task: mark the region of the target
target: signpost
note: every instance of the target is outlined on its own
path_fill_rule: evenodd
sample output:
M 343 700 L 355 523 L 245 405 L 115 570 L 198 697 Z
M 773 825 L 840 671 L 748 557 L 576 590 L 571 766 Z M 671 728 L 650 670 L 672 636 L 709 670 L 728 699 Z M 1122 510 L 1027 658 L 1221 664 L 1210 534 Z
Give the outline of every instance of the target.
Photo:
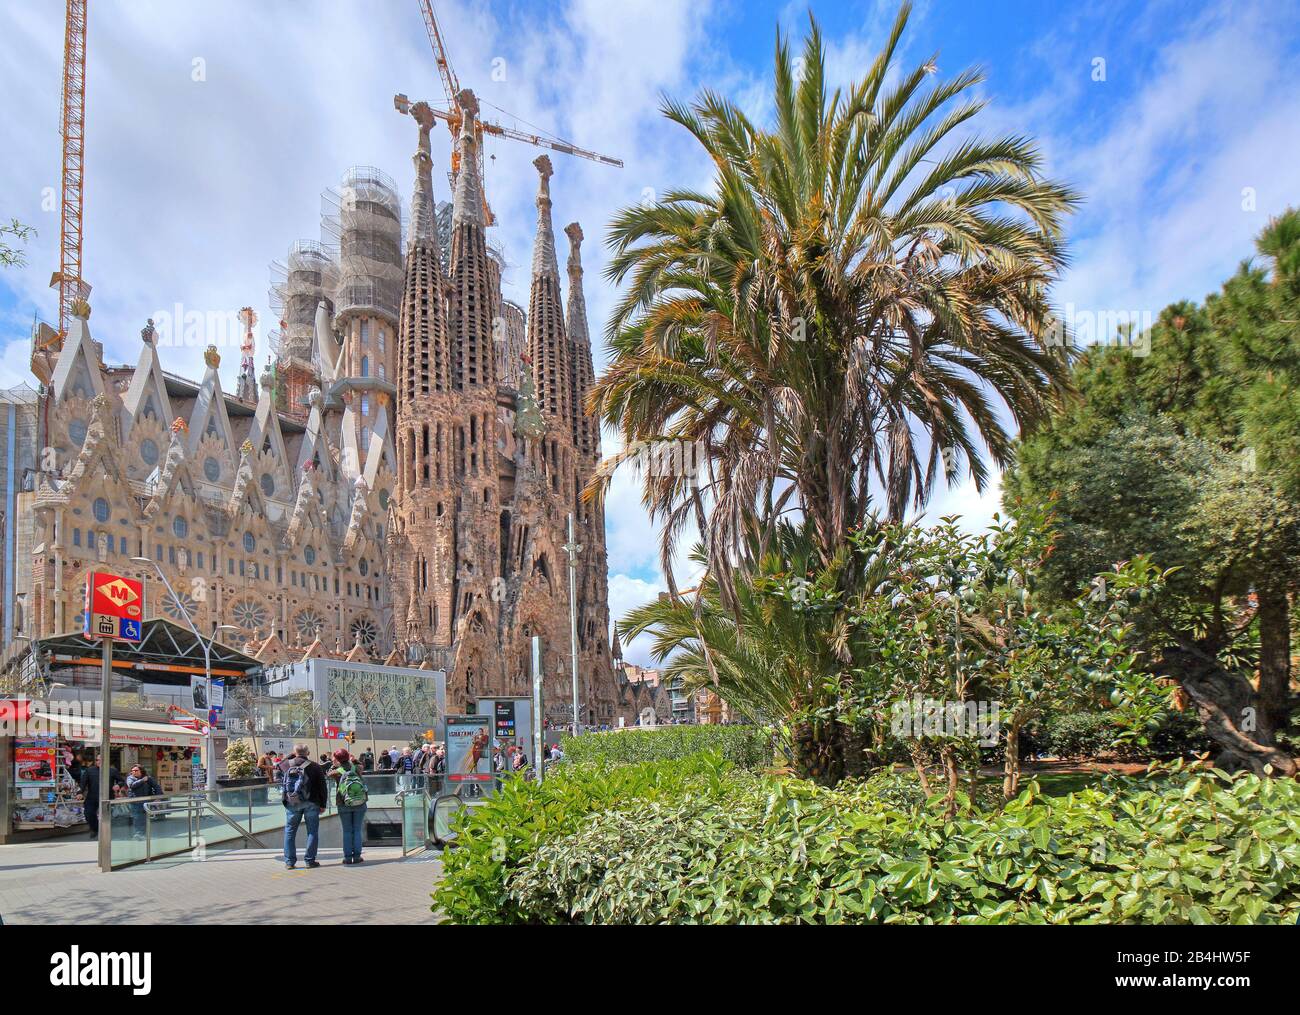
M 102 646 L 101 737 L 100 745 L 98 858 L 101 871 L 111 871 L 112 812 L 111 805 L 111 710 L 112 648 L 114 641 L 140 643 L 145 603 L 143 582 L 107 572 L 92 571 L 87 574 L 83 609 L 84 617 L 83 635 L 87 638 L 99 638 Z

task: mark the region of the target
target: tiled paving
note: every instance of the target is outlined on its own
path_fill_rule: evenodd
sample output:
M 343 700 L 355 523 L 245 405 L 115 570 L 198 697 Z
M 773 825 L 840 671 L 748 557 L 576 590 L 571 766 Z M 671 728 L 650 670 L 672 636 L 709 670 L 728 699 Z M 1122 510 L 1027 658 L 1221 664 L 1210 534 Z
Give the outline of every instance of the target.
M 0 914 L 5 924 L 253 923 L 264 924 L 309 924 L 320 921 L 366 924 L 394 923 L 407 925 L 433 922 L 429 894 L 442 869 L 437 852 L 417 853 L 404 861 L 397 847 L 368 847 L 363 865 L 342 867 L 340 849 L 321 849 L 319 869 L 286 870 L 274 849 L 210 851 L 205 861 L 186 859 L 160 861 L 103 874 L 96 865 L 96 844 L 88 839 L 60 840 L 0 846 Z

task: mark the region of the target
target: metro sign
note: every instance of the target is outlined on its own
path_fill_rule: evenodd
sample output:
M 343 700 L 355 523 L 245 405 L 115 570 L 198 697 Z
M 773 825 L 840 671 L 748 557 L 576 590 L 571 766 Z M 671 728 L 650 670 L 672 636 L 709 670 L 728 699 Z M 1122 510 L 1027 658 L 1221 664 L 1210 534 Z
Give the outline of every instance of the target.
M 107 572 L 90 572 L 87 576 L 85 595 L 83 633 L 84 637 L 139 643 L 142 637 L 142 621 L 145 603 L 143 582 Z

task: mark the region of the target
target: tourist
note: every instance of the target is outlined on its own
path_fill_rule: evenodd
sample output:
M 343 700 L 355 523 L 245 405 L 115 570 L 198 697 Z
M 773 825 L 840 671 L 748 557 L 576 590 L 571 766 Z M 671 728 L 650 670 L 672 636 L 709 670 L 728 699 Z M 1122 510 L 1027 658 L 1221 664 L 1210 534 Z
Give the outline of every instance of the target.
M 513 761 L 513 771 L 520 771 L 525 769 L 528 764 L 528 758 L 523 747 L 518 745 L 515 750 Z
M 80 779 L 80 788 L 83 798 L 83 807 L 85 819 L 89 829 L 89 838 L 97 839 L 99 831 L 100 780 L 100 767 L 98 755 L 90 757 L 86 766 L 82 769 Z M 116 787 L 124 783 L 118 770 L 110 765 L 110 787 Z
M 268 783 L 272 782 L 274 777 L 274 763 L 269 752 L 263 752 L 257 762 L 257 769 Z
M 446 765 L 446 750 L 444 744 L 437 744 L 434 751 L 433 773 L 437 775 L 441 775 L 445 773 Z
M 130 799 L 162 795 L 162 789 L 156 781 L 146 773 L 142 766 L 137 764 L 133 766 L 126 779 L 127 792 Z M 145 805 L 141 803 L 130 803 L 132 833 L 134 838 L 144 838 L 146 823 Z
M 335 765 L 329 774 L 330 778 L 336 780 L 336 800 L 343 837 L 343 865 L 361 864 L 364 835 L 364 821 L 368 800 L 368 791 L 357 761 L 349 756 L 349 752 L 340 748 L 333 753 Z
M 393 767 L 393 763 L 391 755 L 389 751 L 380 751 L 378 756 L 379 760 L 379 771 L 391 771 Z
M 284 861 L 287 869 L 296 869 L 296 831 L 305 818 L 307 828 L 305 859 L 307 868 L 316 868 L 320 866 L 316 859 L 319 841 L 319 820 L 321 811 L 325 809 L 327 788 L 324 773 L 320 765 L 310 759 L 308 745 L 300 744 L 294 746 L 294 756 L 286 766 L 283 782 L 282 803 L 286 810 L 284 845 Z
M 362 754 L 360 758 L 361 767 L 363 772 L 373 771 L 375 766 L 375 760 L 374 755 L 371 749 L 367 748 Z
M 393 769 L 398 766 L 398 761 L 401 755 L 401 752 L 395 745 L 389 748 L 389 754 Z
M 414 783 L 414 775 L 416 768 L 416 759 L 413 755 L 411 748 L 407 747 L 403 749 L 402 753 L 395 762 L 399 775 L 400 789 L 406 791 L 413 789 Z

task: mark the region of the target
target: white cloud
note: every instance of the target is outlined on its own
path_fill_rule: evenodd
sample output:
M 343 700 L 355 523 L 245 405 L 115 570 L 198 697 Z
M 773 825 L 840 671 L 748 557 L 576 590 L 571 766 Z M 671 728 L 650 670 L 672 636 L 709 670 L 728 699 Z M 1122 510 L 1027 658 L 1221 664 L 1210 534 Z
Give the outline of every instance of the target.
M 624 574 L 611 572 L 609 579 L 609 600 L 611 620 L 617 623 L 632 609 L 651 601 L 667 588 L 660 583 L 649 582 Z M 644 666 L 657 665 L 650 652 L 652 640 L 648 634 L 630 642 L 626 635 L 622 635 L 621 639 L 625 661 Z

